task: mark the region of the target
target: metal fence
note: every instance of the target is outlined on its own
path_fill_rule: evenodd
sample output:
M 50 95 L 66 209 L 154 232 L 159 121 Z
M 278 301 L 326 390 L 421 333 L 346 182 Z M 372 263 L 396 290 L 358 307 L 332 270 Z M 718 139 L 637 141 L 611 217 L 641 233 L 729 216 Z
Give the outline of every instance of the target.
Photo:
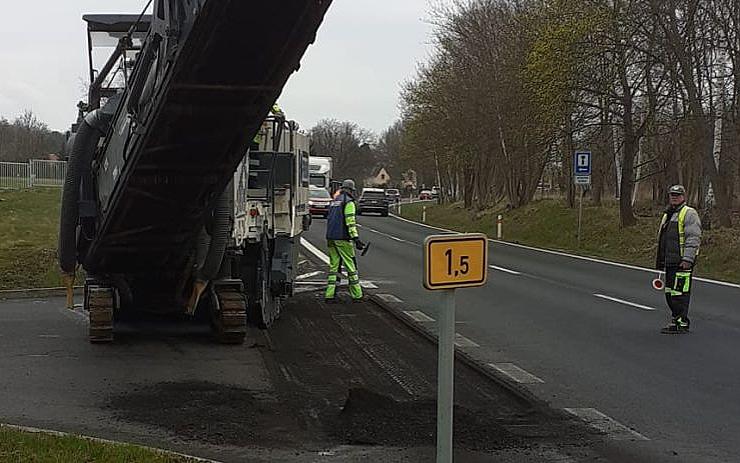
M 35 160 L 30 160 L 26 163 L 20 163 L 0 162 L 0 189 L 20 189 L 36 187 L 62 187 L 66 176 L 67 166 L 67 162 L 63 161 Z

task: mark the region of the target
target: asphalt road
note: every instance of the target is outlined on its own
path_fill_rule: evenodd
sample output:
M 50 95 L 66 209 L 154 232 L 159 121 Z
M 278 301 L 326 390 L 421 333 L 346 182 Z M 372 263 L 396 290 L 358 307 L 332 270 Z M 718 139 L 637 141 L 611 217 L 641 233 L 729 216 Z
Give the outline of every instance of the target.
M 652 272 L 491 242 L 489 282 L 485 287 L 458 291 L 457 332 L 464 336 L 468 350 L 500 371 L 505 370 L 554 407 L 567 408 L 622 440 L 624 446 L 669 457 L 674 461 L 701 462 L 737 462 L 740 456 L 740 403 L 737 399 L 740 385 L 740 287 L 695 280 L 691 313 L 693 333 L 686 335 L 662 335 L 658 333 L 669 317 L 662 293 L 651 289 Z M 384 292 L 403 300 L 410 310 L 419 310 L 432 320 L 437 318 L 438 297 L 421 288 L 422 242 L 427 235 L 445 233 L 390 217 L 360 216 L 360 237 L 373 243 L 369 254 L 359 260 L 360 277 L 375 284 Z M 324 220 L 315 220 L 305 239 L 324 250 Z
M 433 460 L 436 404 L 435 348 L 429 341 L 372 302 L 325 305 L 316 276 L 321 273 L 308 258 L 299 263 L 301 291 L 286 304 L 281 320 L 266 333 L 251 328 L 245 346 L 214 345 L 206 325 L 156 320 L 116 323 L 116 341 L 109 345 L 90 345 L 87 341 L 84 314 L 66 309 L 62 298 L 11 300 L 0 300 L 0 423 L 37 427 L 159 447 L 227 462 L 344 462 L 420 462 Z M 455 461 L 461 463 L 555 461 L 562 463 L 622 462 L 624 454 L 577 420 L 525 401 L 472 368 L 460 364 L 456 370 Z

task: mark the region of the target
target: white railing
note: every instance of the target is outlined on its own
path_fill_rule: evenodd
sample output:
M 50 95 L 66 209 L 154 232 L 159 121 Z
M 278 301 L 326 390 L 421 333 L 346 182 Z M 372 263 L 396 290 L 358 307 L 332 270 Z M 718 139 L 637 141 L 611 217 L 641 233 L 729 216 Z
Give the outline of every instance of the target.
M 37 160 L 30 160 L 26 163 L 22 163 L 0 162 L 0 189 L 19 189 L 37 187 L 62 187 L 66 176 L 67 166 L 67 162 L 63 161 Z

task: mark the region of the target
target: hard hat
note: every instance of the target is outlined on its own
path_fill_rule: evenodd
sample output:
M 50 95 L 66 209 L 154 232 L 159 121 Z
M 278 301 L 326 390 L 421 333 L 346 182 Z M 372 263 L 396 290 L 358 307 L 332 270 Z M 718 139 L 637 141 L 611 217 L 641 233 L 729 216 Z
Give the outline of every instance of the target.
M 683 185 L 672 185 L 669 190 L 669 194 L 678 195 L 685 195 L 686 190 L 685 189 Z
M 347 189 L 353 191 L 355 190 L 355 182 L 351 179 L 347 179 L 342 182 L 342 187 L 343 189 Z

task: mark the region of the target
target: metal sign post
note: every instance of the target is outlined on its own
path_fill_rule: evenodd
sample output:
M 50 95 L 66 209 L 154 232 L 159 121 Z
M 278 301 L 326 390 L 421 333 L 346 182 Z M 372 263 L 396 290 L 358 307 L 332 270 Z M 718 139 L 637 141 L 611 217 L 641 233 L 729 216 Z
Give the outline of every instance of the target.
M 574 155 L 574 165 L 573 163 L 574 181 L 575 185 L 580 187 L 579 213 L 578 220 L 577 247 L 580 248 L 582 232 L 583 199 L 587 188 L 591 185 L 592 163 L 592 151 L 576 151 Z
M 442 290 L 442 304 L 440 308 L 438 343 L 438 387 L 437 410 L 437 463 L 451 463 L 453 452 L 454 356 L 455 322 L 455 292 L 457 288 L 475 287 L 484 285 L 487 279 L 488 259 L 488 240 L 484 234 L 460 234 L 458 235 L 439 235 L 426 237 L 424 248 L 424 285 L 427 290 Z

